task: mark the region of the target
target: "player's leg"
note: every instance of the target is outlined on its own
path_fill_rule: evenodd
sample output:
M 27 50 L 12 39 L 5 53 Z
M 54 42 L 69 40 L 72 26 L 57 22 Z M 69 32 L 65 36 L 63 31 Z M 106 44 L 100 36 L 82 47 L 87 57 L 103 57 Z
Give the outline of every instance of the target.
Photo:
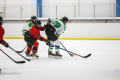
M 56 33 L 50 30 L 46 30 L 46 33 L 49 39 L 50 38 L 51 41 L 54 41 L 55 45 L 59 47 L 60 46 L 60 41 L 58 40 L 58 37 L 56 36 L 56 34 L 55 34 Z M 63 56 L 59 53 L 59 48 L 56 47 L 55 49 L 55 55 L 57 59 L 59 57 L 61 58 Z M 51 46 L 52 47 L 52 46 Z M 52 49 L 52 48 L 51 48 Z M 49 50 L 50 50 L 50 49 Z
M 48 53 L 48 57 L 55 57 L 55 54 L 51 51 L 53 51 L 53 46 L 52 46 L 54 43 L 54 41 L 50 41 L 51 46 L 49 46 Z
M 49 40 L 51 45 L 55 44 L 54 43 L 53 36 L 54 32 L 48 29 L 48 30 L 45 31 L 46 34 L 48 39 Z M 48 53 L 48 57 L 55 57 L 55 54 L 51 51 L 53 51 L 53 46 L 49 46 Z
M 60 42 L 58 39 L 55 41 L 54 41 L 56 46 L 57 46 L 59 47 L 55 47 L 55 54 L 56 58 L 62 58 L 62 56 L 59 52 Z
M 25 52 L 27 57 L 31 57 L 33 55 L 31 54 L 30 53 L 32 49 L 32 45 L 28 43 L 27 42 L 27 46 L 28 46 L 26 51 Z
M 33 56 L 36 56 L 38 59 L 39 57 L 40 56 L 36 55 L 38 48 L 39 43 L 36 41 L 33 43 Z
M 24 38 L 27 43 L 27 47 L 28 45 L 26 52 L 25 51 L 26 55 L 26 56 L 31 57 L 34 55 L 32 54 L 30 54 L 30 53 L 32 49 L 32 47 L 34 43 L 36 40 L 31 37 L 26 37 Z

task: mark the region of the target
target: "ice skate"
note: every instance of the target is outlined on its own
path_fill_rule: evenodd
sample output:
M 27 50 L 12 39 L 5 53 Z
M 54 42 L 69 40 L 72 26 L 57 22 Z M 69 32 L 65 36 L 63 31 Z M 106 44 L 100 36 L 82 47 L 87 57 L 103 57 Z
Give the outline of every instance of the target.
M 25 52 L 26 53 L 26 57 L 36 57 L 37 60 L 39 57 L 39 56 L 33 53 L 34 54 L 28 54 Z
M 48 51 L 48 57 L 53 58 L 55 57 L 55 55 L 52 51 Z
M 61 59 L 62 57 L 62 55 L 58 52 L 56 52 L 55 57 L 57 59 Z
M 28 57 L 32 57 L 34 55 L 30 54 L 27 54 L 27 52 L 25 52 L 27 58 Z
M 37 60 L 39 57 L 39 56 L 35 54 L 37 53 L 33 53 L 32 55 L 34 58 L 35 56 Z

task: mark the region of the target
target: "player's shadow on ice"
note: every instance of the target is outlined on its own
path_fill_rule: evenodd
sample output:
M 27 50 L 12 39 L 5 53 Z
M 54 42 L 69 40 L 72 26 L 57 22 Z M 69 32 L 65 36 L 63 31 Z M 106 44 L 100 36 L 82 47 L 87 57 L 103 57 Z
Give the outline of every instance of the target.
M 39 62 L 43 62 L 46 61 L 44 62 L 48 61 L 46 62 L 53 61 L 72 61 L 70 60 L 74 61 L 72 60 L 78 60 L 78 58 L 72 57 L 62 57 L 62 59 L 58 59 L 45 57 L 41 57 L 38 59 L 35 60 Z
M 6 72 L 2 71 L 0 74 L 1 75 L 18 75 L 22 73 L 12 72 Z
M 1 70 L 0 75 L 18 75 L 22 73 L 13 72 L 10 72 L 9 69 L 10 68 L 1 68 L 2 72 Z M 6 70 L 7 70 L 7 71 L 6 72 Z

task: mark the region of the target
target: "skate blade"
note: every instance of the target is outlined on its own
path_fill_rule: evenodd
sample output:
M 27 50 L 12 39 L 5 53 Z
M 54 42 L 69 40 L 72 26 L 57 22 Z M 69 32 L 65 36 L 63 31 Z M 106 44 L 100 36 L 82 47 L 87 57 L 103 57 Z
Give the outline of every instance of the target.
M 55 58 L 55 56 L 49 55 L 47 56 L 50 58 Z
M 56 56 L 55 59 L 62 59 L 62 57 Z
M 36 57 L 36 59 L 39 59 L 39 57 Z

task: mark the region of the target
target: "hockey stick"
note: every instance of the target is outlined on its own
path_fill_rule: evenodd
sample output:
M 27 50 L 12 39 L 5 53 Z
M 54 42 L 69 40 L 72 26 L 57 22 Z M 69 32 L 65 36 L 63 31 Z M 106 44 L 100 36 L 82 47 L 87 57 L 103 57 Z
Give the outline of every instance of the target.
M 36 56 L 35 56 L 30 59 L 25 58 L 25 57 L 18 53 L 12 48 L 9 46 L 10 50 L 11 49 L 19 55 L 28 61 L 31 61 L 36 59 Z
M 0 50 L 12 60 L 16 63 L 25 63 L 25 61 L 16 61 L 13 59 L 2 50 L 0 48 Z
M 51 46 L 55 47 L 59 47 L 58 48 L 69 52 L 75 55 L 79 56 L 83 58 L 87 58 L 91 56 L 91 54 L 85 55 L 87 56 L 82 56 L 73 52 L 67 50 L 54 45 Z
M 67 51 L 70 56 L 73 57 L 73 54 L 71 54 Z M 64 48 L 65 49 L 67 50 L 63 45 L 61 42 L 60 43 Z
M 22 53 L 27 46 L 27 44 L 24 49 L 21 51 L 16 51 L 14 52 L 21 53 Z

